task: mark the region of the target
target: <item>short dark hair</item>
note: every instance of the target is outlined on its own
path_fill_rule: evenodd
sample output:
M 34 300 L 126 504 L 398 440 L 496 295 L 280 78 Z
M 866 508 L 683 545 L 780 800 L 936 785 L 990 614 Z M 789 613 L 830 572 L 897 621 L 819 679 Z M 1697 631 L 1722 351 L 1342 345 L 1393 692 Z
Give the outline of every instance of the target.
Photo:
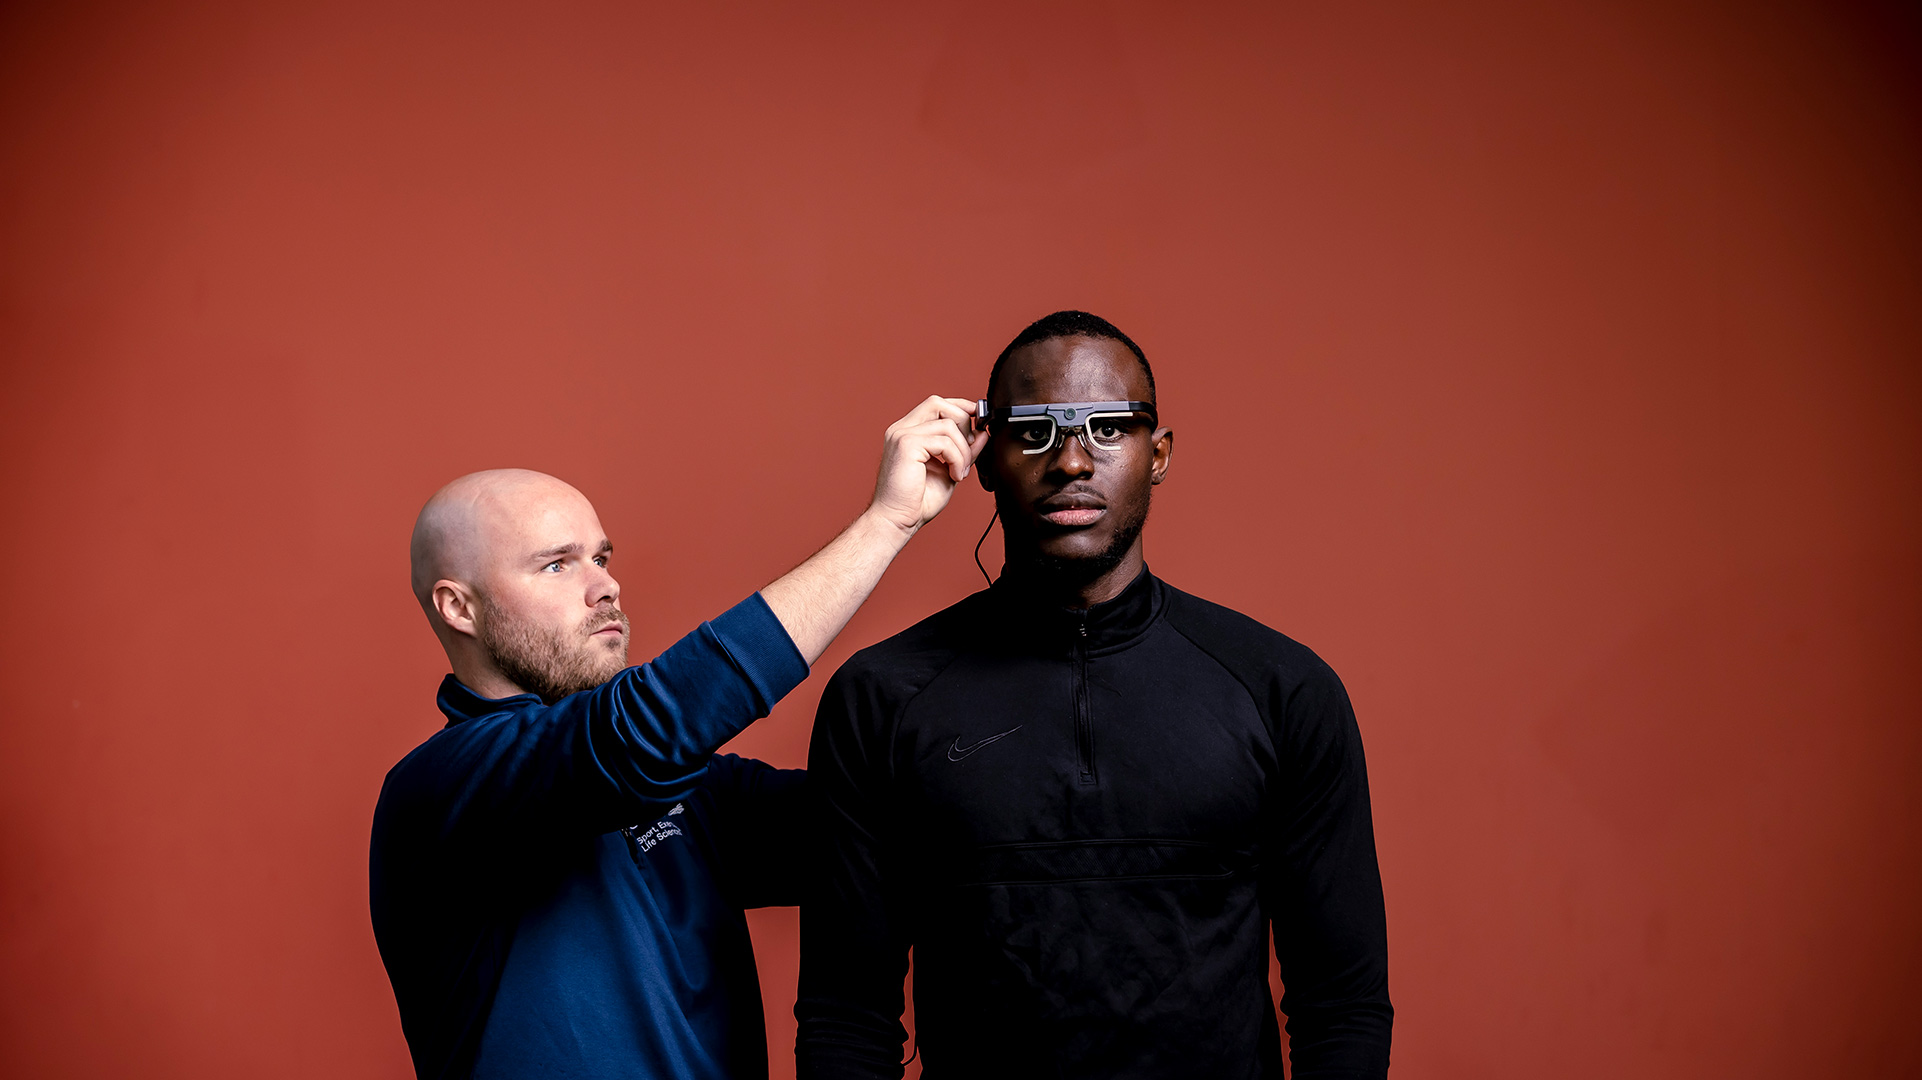
M 1122 331 L 1104 319 L 1084 311 L 1064 310 L 1055 312 L 1033 322 L 1016 336 L 1001 352 L 992 367 L 987 385 L 990 396 L 1008 358 L 1014 351 L 1031 344 L 1062 337 L 1083 336 L 1113 340 L 1125 345 L 1136 358 L 1148 382 L 1148 401 L 1156 401 L 1153 371 L 1144 351 Z

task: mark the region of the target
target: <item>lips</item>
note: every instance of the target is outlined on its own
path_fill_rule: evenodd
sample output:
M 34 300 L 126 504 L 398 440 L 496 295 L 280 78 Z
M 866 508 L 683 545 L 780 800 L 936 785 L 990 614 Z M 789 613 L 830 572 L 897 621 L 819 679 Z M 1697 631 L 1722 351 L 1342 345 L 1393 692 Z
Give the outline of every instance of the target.
M 1084 527 L 1098 521 L 1106 512 L 1105 502 L 1097 497 L 1079 493 L 1060 493 L 1040 501 L 1036 506 L 1043 520 L 1055 525 L 1065 527 Z

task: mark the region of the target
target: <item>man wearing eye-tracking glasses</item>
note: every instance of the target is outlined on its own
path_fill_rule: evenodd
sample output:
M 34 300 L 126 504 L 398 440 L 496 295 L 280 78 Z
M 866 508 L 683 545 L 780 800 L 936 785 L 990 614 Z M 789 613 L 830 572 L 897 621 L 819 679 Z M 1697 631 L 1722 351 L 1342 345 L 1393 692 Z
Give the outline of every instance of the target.
M 1147 572 L 1141 542 L 1152 488 L 1166 478 L 1173 450 L 1144 353 L 1113 325 L 1083 312 L 1057 312 L 1028 327 L 1000 354 L 975 417 L 991 435 L 976 467 L 1004 525 L 1005 571 L 990 587 L 850 659 L 823 694 L 809 757 L 821 875 L 803 906 L 797 1062 L 802 1080 L 901 1077 L 903 980 L 913 948 L 916 1037 L 927 1080 L 985 1077 L 1283 1077 L 1281 1040 L 1267 981 L 1270 928 L 1282 979 L 1295 1078 L 1384 1078 L 1392 1017 L 1386 986 L 1385 922 L 1359 731 L 1341 681 L 1313 652 L 1253 620 L 1175 589 Z
M 375 811 L 369 871 L 373 923 L 417 1072 L 422 1078 L 631 1077 L 733 1080 L 767 1076 L 766 1031 L 743 907 L 798 903 L 806 822 L 802 775 L 714 751 L 798 685 L 910 538 L 943 508 L 987 436 L 968 432 L 970 402 L 932 397 L 889 429 L 872 504 L 855 522 L 813 557 L 640 667 L 627 667 L 628 620 L 608 564 L 613 549 L 587 499 L 559 479 L 519 469 L 476 473 L 450 482 L 422 509 L 411 540 L 412 587 L 453 668 L 437 695 L 449 723 L 389 771 Z

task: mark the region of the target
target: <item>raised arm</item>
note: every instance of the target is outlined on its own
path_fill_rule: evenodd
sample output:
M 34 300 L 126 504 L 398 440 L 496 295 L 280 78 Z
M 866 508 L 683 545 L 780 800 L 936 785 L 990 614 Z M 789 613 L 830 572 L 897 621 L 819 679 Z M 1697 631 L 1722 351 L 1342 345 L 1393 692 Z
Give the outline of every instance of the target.
M 555 677 L 574 677 L 573 666 L 615 654 L 598 640 L 549 664 L 490 646 L 482 633 L 495 608 L 477 582 L 516 596 L 529 626 L 557 611 L 567 634 L 588 634 L 584 617 L 618 633 L 618 586 L 605 567 L 610 546 L 584 496 L 554 478 L 514 469 L 473 474 L 449 485 L 424 508 L 412 544 L 414 586 L 457 672 L 442 695 L 451 715 L 466 717 L 402 762 L 396 797 L 421 807 L 442 834 L 495 835 L 502 830 L 608 830 L 672 804 L 699 783 L 716 748 L 770 709 L 795 686 L 864 601 L 896 554 L 949 500 L 986 438 L 966 433 L 971 403 L 932 396 L 888 429 L 873 501 L 857 520 L 811 558 L 726 614 L 705 624 L 654 660 L 572 694 L 552 686 Z M 530 691 L 548 701 L 535 709 L 508 700 Z
M 401 763 L 390 777 L 389 793 L 419 808 L 424 823 L 448 840 L 488 843 L 513 837 L 549 844 L 556 835 L 596 835 L 661 813 L 700 784 L 715 748 L 761 716 L 805 678 L 809 669 L 761 597 L 751 596 L 727 612 L 702 624 L 651 662 L 623 670 L 599 686 L 544 706 L 499 707 L 450 678 L 442 689 L 443 706 L 471 717 L 440 732 Z
M 859 518 L 813 556 L 760 592 L 810 666 L 818 658 L 874 589 L 889 564 L 915 533 L 947 505 L 956 483 L 965 478 L 988 435 L 969 431 L 974 402 L 935 396 L 928 399 L 888 429 L 873 500 Z

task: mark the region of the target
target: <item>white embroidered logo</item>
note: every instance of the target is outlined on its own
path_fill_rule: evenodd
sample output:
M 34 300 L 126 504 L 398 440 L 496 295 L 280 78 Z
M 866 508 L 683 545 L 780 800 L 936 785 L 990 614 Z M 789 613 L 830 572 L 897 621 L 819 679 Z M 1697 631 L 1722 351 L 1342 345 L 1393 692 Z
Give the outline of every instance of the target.
M 668 837 L 684 835 L 680 827 L 669 819 L 684 812 L 684 804 L 677 803 L 662 819 L 647 827 L 636 825 L 623 828 L 621 832 L 630 844 L 630 850 L 637 860 L 640 854 L 647 851 Z

